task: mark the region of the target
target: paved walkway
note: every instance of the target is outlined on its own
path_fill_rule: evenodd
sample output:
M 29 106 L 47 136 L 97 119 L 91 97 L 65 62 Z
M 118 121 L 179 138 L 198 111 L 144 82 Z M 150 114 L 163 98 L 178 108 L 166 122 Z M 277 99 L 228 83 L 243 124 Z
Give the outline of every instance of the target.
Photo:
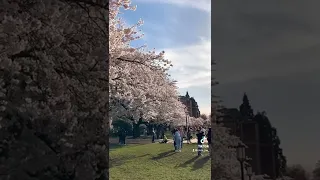
M 191 143 L 197 143 L 197 139 L 196 138 L 192 138 L 194 139 L 191 139 Z M 168 139 L 168 143 L 173 143 L 173 139 Z M 187 140 L 184 140 L 183 143 L 187 143 Z M 204 143 L 208 143 L 207 140 L 204 140 Z M 161 139 L 158 141 L 162 141 L 162 139 Z
M 126 140 L 126 144 L 147 144 L 152 143 L 151 138 L 136 138 L 138 139 L 127 138 Z M 117 138 L 111 137 L 113 138 L 109 138 L 109 143 L 112 144 L 118 144 L 119 142 L 119 138 Z M 197 139 L 196 138 L 192 138 L 194 139 L 191 139 L 191 143 L 197 143 Z M 159 142 L 163 141 L 163 139 L 156 139 L 155 142 Z M 173 143 L 173 139 L 168 139 L 168 143 Z M 186 139 L 185 141 L 184 139 L 183 143 L 187 143 Z M 204 143 L 207 143 L 207 140 L 205 140 Z

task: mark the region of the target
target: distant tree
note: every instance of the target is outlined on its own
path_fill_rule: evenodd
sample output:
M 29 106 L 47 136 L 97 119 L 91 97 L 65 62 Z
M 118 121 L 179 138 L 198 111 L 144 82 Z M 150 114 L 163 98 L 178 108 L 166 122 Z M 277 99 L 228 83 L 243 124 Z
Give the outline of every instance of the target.
M 208 118 L 209 117 L 205 114 L 201 114 L 200 117 L 201 118 L 204 120 L 207 120 Z
M 307 175 L 306 170 L 299 164 L 295 165 L 293 165 L 287 168 L 286 173 L 286 175 L 292 178 L 294 179 L 292 180 L 307 180 L 309 179 Z
M 247 93 L 244 93 L 243 100 L 242 104 L 240 105 L 239 109 L 244 119 L 244 120 L 253 119 L 254 115 L 253 110 L 251 107 L 249 100 L 246 94 Z
M 278 177 L 284 174 L 285 174 L 286 168 L 286 162 L 287 164 L 286 158 L 283 154 L 283 150 L 280 147 L 281 142 L 280 139 L 277 134 L 277 129 L 273 127 L 272 128 L 272 140 L 274 151 L 275 157 L 276 163 L 275 161 L 276 167 L 276 177 Z
M 312 173 L 313 177 L 313 180 L 320 180 L 320 159 L 316 164 L 316 165 Z

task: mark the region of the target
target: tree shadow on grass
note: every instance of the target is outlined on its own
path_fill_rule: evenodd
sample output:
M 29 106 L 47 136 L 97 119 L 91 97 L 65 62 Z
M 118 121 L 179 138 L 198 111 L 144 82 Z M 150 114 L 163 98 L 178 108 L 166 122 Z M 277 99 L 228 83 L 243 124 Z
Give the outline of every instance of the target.
M 116 144 L 111 144 L 110 142 L 109 147 L 109 149 L 110 151 L 122 148 L 130 146 L 130 147 L 134 146 L 138 146 L 143 144 L 128 144 L 124 145 Z
M 209 161 L 210 157 L 211 156 L 207 156 L 205 157 L 204 157 L 200 159 L 198 159 L 198 160 L 194 162 L 193 167 L 192 171 L 193 169 L 193 171 L 203 168 L 205 164 Z
M 109 165 L 110 163 L 110 168 L 117 167 L 115 166 L 120 166 L 126 163 L 126 161 L 128 161 L 132 159 L 146 157 L 144 156 L 148 156 L 151 154 L 146 154 L 138 156 L 134 155 L 129 155 L 124 157 L 112 159 L 110 159 Z
M 110 158 L 109 160 L 110 168 L 117 166 L 120 166 L 126 162 L 124 161 L 128 161 L 127 160 L 135 158 L 137 156 L 131 155 L 126 156 L 117 158 Z
M 154 157 L 152 157 L 152 160 L 158 160 L 163 158 L 168 157 L 176 153 L 173 153 L 176 151 L 172 150 L 170 151 L 169 151 L 161 153 Z
M 191 159 L 179 165 L 179 167 L 183 168 L 186 167 L 200 157 L 198 156 L 196 156 Z
M 109 150 L 113 150 L 124 147 L 123 145 L 115 144 L 109 144 Z

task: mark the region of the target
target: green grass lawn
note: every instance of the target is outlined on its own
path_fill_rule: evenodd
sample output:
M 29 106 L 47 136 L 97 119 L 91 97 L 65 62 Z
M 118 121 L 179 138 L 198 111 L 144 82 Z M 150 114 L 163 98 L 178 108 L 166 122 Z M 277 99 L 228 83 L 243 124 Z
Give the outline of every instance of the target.
M 211 160 L 208 155 L 208 152 L 203 152 L 203 156 L 198 157 L 192 149 L 196 149 L 196 144 L 183 144 L 182 152 L 177 153 L 173 151 L 173 144 L 163 144 L 155 143 L 153 144 L 120 146 L 114 145 L 110 147 L 110 180 L 183 180 L 206 180 L 210 179 L 210 166 Z

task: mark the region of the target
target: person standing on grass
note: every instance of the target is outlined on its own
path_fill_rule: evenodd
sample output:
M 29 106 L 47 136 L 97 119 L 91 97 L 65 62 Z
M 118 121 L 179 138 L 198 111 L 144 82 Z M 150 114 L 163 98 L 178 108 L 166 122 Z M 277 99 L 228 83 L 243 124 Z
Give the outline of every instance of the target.
M 119 144 L 122 144 L 122 129 L 119 129 L 117 133 L 118 133 L 119 140 Z
M 180 126 L 179 131 L 181 138 L 181 148 L 182 150 L 183 140 L 184 134 L 182 126 L 181 128 Z
M 188 129 L 187 134 L 187 143 L 190 144 L 191 142 L 191 129 Z
M 173 128 L 171 132 L 172 132 L 172 137 L 174 150 L 176 150 L 176 141 L 174 139 L 174 135 L 176 132 L 176 128 Z
M 210 143 L 212 143 L 211 139 L 212 141 L 211 137 L 212 139 L 211 132 L 211 127 L 210 127 L 207 134 L 207 138 L 209 149 L 210 157 L 212 154 L 212 144 Z
M 125 129 L 123 129 L 122 139 L 123 145 L 126 145 L 126 137 L 127 133 Z
M 181 152 L 181 136 L 178 129 L 176 129 L 174 136 L 174 140 L 176 145 L 175 146 L 175 151 L 177 152 Z
M 198 152 L 198 156 L 202 156 L 203 146 L 203 142 L 205 135 L 203 131 L 201 131 L 203 130 L 199 128 L 197 134 L 196 133 L 197 139 Z
M 176 142 L 174 141 L 175 130 L 176 130 L 175 128 L 171 132 L 172 133 L 173 141 L 174 143 L 173 144 L 174 145 L 174 148 L 176 148 Z M 175 149 L 176 150 L 176 149 Z
M 155 141 L 155 130 L 153 128 L 152 133 L 152 143 L 156 142 Z

